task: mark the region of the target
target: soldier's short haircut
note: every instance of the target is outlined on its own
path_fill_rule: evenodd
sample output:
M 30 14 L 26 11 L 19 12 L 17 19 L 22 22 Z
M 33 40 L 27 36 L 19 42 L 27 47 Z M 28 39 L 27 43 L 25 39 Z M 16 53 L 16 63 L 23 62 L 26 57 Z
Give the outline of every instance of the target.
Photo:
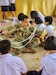
M 23 20 L 26 19 L 30 18 L 26 15 L 24 15 Z
M 18 14 L 18 20 L 21 21 L 23 20 L 24 16 L 24 15 L 25 14 L 22 13 Z

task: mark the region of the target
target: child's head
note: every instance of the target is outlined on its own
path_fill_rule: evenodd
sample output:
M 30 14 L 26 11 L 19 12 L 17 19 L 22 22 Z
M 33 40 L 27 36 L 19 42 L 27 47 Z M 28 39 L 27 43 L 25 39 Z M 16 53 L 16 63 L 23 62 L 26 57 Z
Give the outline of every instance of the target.
M 52 17 L 50 16 L 46 16 L 45 18 L 45 22 L 49 24 L 47 25 L 51 25 L 53 21 Z
M 31 71 L 29 71 L 28 70 L 27 75 L 39 75 L 37 71 L 35 70 Z
M 34 19 L 37 17 L 37 11 L 31 11 L 30 14 L 31 18 Z
M 5 54 L 9 53 L 9 52 L 11 48 L 11 44 L 9 40 L 4 40 L 0 41 L 0 50 L 1 54 Z
M 36 24 L 39 24 L 43 23 L 41 19 L 38 17 L 36 17 L 35 20 Z
M 56 37 L 52 36 L 50 36 L 46 39 L 44 49 L 46 50 L 50 50 L 48 51 L 52 50 L 56 50 Z

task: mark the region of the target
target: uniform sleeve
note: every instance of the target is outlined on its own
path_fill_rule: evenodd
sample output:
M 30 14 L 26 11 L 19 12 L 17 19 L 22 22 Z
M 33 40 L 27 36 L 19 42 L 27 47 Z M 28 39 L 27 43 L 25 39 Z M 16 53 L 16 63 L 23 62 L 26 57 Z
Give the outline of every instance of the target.
M 14 59 L 16 63 L 17 69 L 21 72 L 19 73 L 23 74 L 27 72 L 27 68 L 22 58 L 18 57 L 13 57 L 16 59 Z
M 44 57 L 42 57 L 42 59 L 40 61 L 40 68 L 42 69 L 43 68 L 45 64 Z
M 23 74 L 27 72 L 27 68 L 23 60 L 21 58 L 21 73 Z

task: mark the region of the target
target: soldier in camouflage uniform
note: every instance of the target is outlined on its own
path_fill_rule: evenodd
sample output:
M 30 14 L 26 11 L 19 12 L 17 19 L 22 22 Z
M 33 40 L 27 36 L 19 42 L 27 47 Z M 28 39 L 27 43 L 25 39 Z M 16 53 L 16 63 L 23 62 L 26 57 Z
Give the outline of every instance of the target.
M 28 38 L 33 32 L 35 28 L 35 26 L 32 25 L 31 26 L 28 26 L 29 22 L 28 17 L 27 20 L 26 19 L 23 20 L 22 24 L 18 24 L 10 27 L 11 27 L 7 28 L 7 30 L 10 34 L 9 34 L 9 38 L 14 38 L 14 40 L 13 41 L 17 41 L 17 42 L 20 42 Z M 31 52 L 31 53 L 36 53 L 37 52 L 37 47 L 38 47 L 38 45 L 40 44 L 39 36 L 42 34 L 42 31 L 41 31 L 37 27 L 36 32 L 34 33 L 34 35 L 32 39 L 30 37 L 31 41 L 27 45 L 25 45 L 29 40 L 25 41 L 20 44 L 25 47 L 20 48 L 17 48 L 12 51 L 17 55 L 18 53 L 20 53 L 20 52 Z M 25 46 L 24 45 L 25 45 Z

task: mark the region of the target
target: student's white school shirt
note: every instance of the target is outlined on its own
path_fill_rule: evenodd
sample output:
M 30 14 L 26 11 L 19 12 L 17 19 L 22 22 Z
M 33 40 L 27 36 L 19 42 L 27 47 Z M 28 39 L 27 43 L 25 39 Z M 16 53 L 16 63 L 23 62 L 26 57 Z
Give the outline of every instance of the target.
M 10 3 L 15 3 L 15 0 L 9 0 Z
M 0 75 L 21 75 L 25 73 L 26 71 L 27 73 L 27 69 L 22 59 L 18 57 L 14 56 L 13 56 L 10 54 L 3 54 L 5 55 L 1 55 L 0 58 Z
M 54 31 L 54 26 L 50 25 L 46 26 L 46 29 L 48 36 L 52 36 Z
M 1 6 L 8 6 L 9 4 L 9 0 L 2 0 L 0 1 L 1 3 L 0 2 Z
M 37 26 L 39 30 L 43 31 L 44 29 L 45 27 L 46 29 L 46 26 L 43 22 L 42 24 L 38 24 Z
M 44 16 L 41 12 L 37 12 L 38 16 L 39 18 L 40 16 L 40 18 L 44 23 L 45 19 L 44 21 Z
M 54 54 L 49 54 L 42 58 L 41 61 L 41 67 L 43 68 L 42 73 L 41 75 L 56 75 L 56 53 L 52 53 Z

